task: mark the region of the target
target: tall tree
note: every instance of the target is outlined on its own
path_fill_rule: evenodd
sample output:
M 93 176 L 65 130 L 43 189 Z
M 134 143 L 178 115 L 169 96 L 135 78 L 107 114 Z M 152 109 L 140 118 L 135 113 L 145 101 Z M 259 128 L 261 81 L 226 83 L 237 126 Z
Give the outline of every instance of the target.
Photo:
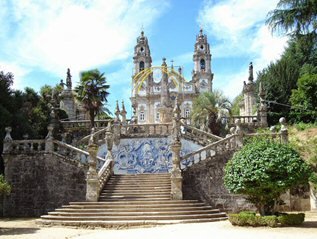
M 210 131 L 214 134 L 220 135 L 221 131 L 221 117 L 229 114 L 231 108 L 231 104 L 229 100 L 225 97 L 221 91 L 216 91 L 210 92 L 206 92 L 199 95 L 199 97 L 194 100 L 193 104 L 193 108 L 191 116 L 193 123 L 197 126 L 202 126 L 204 130 Z
M 106 78 L 103 73 L 101 73 L 96 69 L 92 70 L 81 72 L 80 79 L 80 84 L 74 89 L 77 94 L 77 99 L 82 103 L 84 108 L 88 111 L 91 123 L 91 127 L 94 127 L 95 117 L 100 113 L 106 111 L 107 113 L 111 113 L 105 106 L 105 102 L 107 102 L 107 97 L 109 94 L 108 90 L 110 86 L 106 84 Z
M 280 30 L 282 32 L 288 33 L 296 36 L 301 35 L 305 35 L 311 33 L 316 33 L 317 27 L 317 0 L 280 0 L 277 5 L 277 8 L 268 14 L 267 24 L 271 27 L 272 31 L 276 31 Z

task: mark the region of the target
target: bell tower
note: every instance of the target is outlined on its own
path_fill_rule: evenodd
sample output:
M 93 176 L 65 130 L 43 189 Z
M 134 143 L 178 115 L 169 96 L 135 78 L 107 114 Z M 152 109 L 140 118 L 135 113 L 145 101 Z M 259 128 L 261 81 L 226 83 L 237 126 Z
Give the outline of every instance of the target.
M 150 50 L 147 37 L 144 36 L 144 32 L 142 31 L 141 30 L 141 34 L 137 39 L 137 43 L 134 49 L 134 58 L 133 56 L 134 64 L 134 75 L 137 74 L 143 70 L 151 67 L 152 61 Z
M 200 29 L 199 35 L 196 36 L 196 40 L 193 57 L 194 64 L 193 77 L 193 82 L 195 83 L 196 93 L 206 92 L 208 91 L 212 91 L 212 86 L 213 74 L 211 70 L 211 59 L 210 48 L 209 44 L 207 40 L 207 36 L 204 34 L 202 29 Z

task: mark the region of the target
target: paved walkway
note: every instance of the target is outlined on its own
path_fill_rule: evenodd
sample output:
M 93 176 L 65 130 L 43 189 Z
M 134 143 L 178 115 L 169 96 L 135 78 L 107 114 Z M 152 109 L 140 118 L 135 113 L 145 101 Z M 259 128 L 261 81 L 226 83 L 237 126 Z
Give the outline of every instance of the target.
M 35 225 L 34 219 L 9 219 L 11 220 L 0 219 L 0 238 L 3 239 L 59 239 L 120 239 L 124 238 L 129 239 L 135 239 L 148 238 L 155 239 L 162 238 L 166 239 L 173 238 L 180 238 L 184 239 L 191 238 L 200 238 L 207 239 L 211 238 L 224 239 L 230 238 L 239 239 L 304 239 L 317 239 L 317 213 L 309 213 L 304 224 L 300 227 L 274 228 L 267 228 L 263 227 L 257 228 L 248 227 L 250 228 L 234 227 L 227 221 L 207 223 L 168 225 L 146 228 L 122 229 L 84 229 L 52 227 L 46 228 L 42 228 Z

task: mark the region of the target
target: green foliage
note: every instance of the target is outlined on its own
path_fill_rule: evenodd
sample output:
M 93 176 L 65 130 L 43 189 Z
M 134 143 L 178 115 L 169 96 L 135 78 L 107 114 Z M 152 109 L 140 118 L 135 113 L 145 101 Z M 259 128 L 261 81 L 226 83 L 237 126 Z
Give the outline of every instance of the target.
M 240 115 L 240 104 L 242 100 L 243 102 L 243 95 L 242 93 L 240 94 L 234 98 L 232 105 L 231 110 L 232 115 Z
M 302 131 L 312 128 L 317 127 L 317 122 L 315 123 L 306 123 L 300 122 L 298 123 L 293 125 L 297 130 Z
M 231 104 L 227 97 L 225 97 L 221 91 L 216 90 L 212 92 L 205 92 L 201 94 L 194 100 L 193 105 L 191 116 L 193 123 L 200 129 L 202 125 L 205 130 L 210 131 L 214 134 L 220 135 L 221 131 L 221 117 L 227 116 L 230 112 Z
M 303 213 L 299 213 L 297 214 L 288 214 L 282 215 L 277 217 L 279 224 L 280 222 L 281 226 L 291 226 L 300 225 L 304 222 L 305 218 L 305 214 Z
M 294 186 L 306 183 L 311 173 L 310 167 L 300 158 L 299 154 L 288 145 L 278 143 L 262 139 L 256 139 L 243 147 L 240 151 L 236 152 L 231 160 L 227 164 L 225 168 L 224 184 L 231 193 L 242 194 L 246 195 L 248 200 L 255 204 L 261 215 L 269 215 L 273 213 L 273 209 L 278 200 L 279 196 L 287 190 Z
M 106 79 L 104 73 L 100 73 L 97 69 L 86 71 L 81 73 L 80 84 L 74 89 L 77 94 L 77 99 L 82 103 L 84 107 L 89 113 L 91 123 L 91 127 L 94 127 L 94 122 L 95 118 L 99 113 L 106 112 L 111 113 L 108 109 L 104 107 L 107 100 L 109 85 L 106 84 Z
M 261 216 L 257 215 L 254 213 L 244 214 L 246 213 L 241 213 L 237 214 L 229 214 L 229 221 L 230 221 L 232 225 L 243 226 L 254 226 L 252 227 L 263 226 L 276 227 L 278 224 L 278 220 L 276 216 Z
M 5 195 L 9 195 L 11 191 L 11 187 L 5 180 L 3 175 L 1 173 L 0 176 L 0 196 Z
M 268 14 L 269 18 L 268 17 L 267 23 L 271 27 L 272 31 L 280 30 L 282 32 L 289 33 L 292 35 L 306 34 L 308 33 L 315 32 L 317 28 L 317 5 L 316 0 L 280 0 L 277 5 L 277 8 Z
M 317 117 L 317 74 L 309 74 L 307 73 L 300 77 L 297 83 L 298 88 L 293 90 L 290 99 L 292 106 L 292 117 L 296 117 L 296 121 L 311 122 L 316 121 Z
M 252 227 L 265 226 L 273 227 L 282 226 L 290 226 L 301 225 L 304 221 L 305 215 L 304 213 L 292 214 L 288 214 L 284 213 L 284 214 L 278 216 L 274 215 L 270 216 L 261 216 L 257 215 L 253 212 L 245 213 L 246 212 L 241 212 L 238 214 L 229 214 L 229 221 L 230 221 L 232 225 L 243 226 L 254 226 Z

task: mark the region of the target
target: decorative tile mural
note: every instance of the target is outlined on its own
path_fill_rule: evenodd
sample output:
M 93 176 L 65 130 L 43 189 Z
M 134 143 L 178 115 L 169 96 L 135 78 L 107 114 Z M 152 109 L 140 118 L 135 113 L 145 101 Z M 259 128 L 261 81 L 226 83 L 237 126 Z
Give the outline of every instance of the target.
M 170 137 L 166 138 L 143 138 L 121 139 L 119 145 L 113 145 L 113 154 L 115 159 L 114 170 L 115 174 L 128 174 L 151 173 L 163 173 L 170 172 L 172 168 L 172 153 L 170 150 L 169 146 L 171 143 L 171 138 Z M 201 146 L 190 141 L 182 139 L 181 142 L 182 143 L 181 154 L 182 155 L 198 150 Z M 105 145 L 102 145 L 99 149 L 98 156 L 105 158 L 107 150 Z

